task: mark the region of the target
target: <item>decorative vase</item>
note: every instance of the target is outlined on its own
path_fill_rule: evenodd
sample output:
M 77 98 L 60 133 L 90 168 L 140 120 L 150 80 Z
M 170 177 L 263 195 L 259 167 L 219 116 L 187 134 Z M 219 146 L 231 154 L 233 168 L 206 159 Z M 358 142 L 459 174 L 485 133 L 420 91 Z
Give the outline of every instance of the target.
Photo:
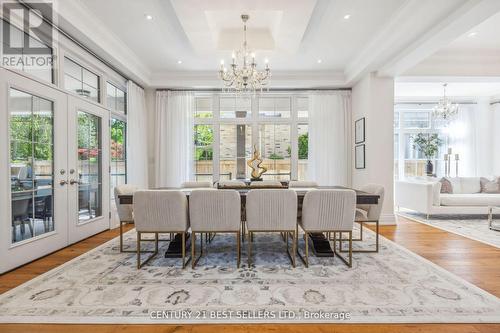
M 426 166 L 426 172 L 427 176 L 433 176 L 433 165 L 431 161 L 429 160 L 428 159 Z

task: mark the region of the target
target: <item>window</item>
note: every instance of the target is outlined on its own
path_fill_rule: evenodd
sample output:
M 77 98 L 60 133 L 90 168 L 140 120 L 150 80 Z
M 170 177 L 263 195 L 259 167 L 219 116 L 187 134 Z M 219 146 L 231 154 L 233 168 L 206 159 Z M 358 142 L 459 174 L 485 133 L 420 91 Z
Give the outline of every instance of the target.
M 268 169 L 262 178 L 267 179 L 286 180 L 295 179 L 306 180 L 308 164 L 308 121 L 309 103 L 308 96 L 302 92 L 296 92 L 262 93 L 254 95 L 237 95 L 229 93 L 211 93 L 201 92 L 195 94 L 193 111 L 194 117 L 194 175 L 193 179 L 215 181 L 233 179 L 251 179 L 251 169 L 247 164 L 253 155 L 254 147 L 258 149 L 263 160 L 262 165 Z
M 290 118 L 291 108 L 291 101 L 290 97 L 260 97 L 259 100 L 259 116 L 266 118 Z
M 213 142 L 214 144 L 213 125 L 194 125 L 194 140 L 195 178 L 198 181 L 213 181 Z
M 96 102 L 100 102 L 100 97 L 99 76 L 95 74 L 66 57 L 65 57 L 64 61 L 65 81 L 65 89 L 69 91 L 73 92 L 83 97 L 87 98 Z
M 212 98 L 208 97 L 196 97 L 195 100 L 195 118 L 211 118 L 213 117 L 212 104 Z
M 298 180 L 307 180 L 308 164 L 308 124 L 299 124 L 297 127 L 297 145 L 298 145 L 297 149 L 298 153 Z
M 114 188 L 119 185 L 126 184 L 127 179 L 126 158 L 126 122 L 118 119 L 112 118 L 111 121 L 111 128 L 110 132 L 111 138 L 111 158 L 110 173 L 111 195 L 111 199 L 114 200 Z
M 430 128 L 430 112 L 424 111 L 408 111 L 403 113 L 403 125 L 405 129 L 417 129 Z
M 259 126 L 259 146 L 261 155 L 264 161 L 263 166 L 267 168 L 267 172 L 263 175 L 263 179 L 284 180 L 290 179 L 291 167 L 291 150 L 290 129 L 290 125 L 286 124 L 264 124 Z
M 233 96 L 235 97 L 220 97 L 220 118 L 244 118 L 251 117 L 251 99 L 246 97 Z
M 12 219 L 12 243 L 35 237 L 54 230 L 53 209 L 53 186 L 54 172 L 53 168 L 54 154 L 53 129 L 53 102 L 44 99 L 36 96 L 10 88 L 9 98 L 10 112 L 10 152 Z
M 106 88 L 107 102 L 107 106 L 114 111 L 119 113 L 126 114 L 126 95 L 125 91 L 121 90 L 111 83 L 107 82 Z
M 308 116 L 309 105 L 309 101 L 308 97 L 298 97 L 297 100 L 297 114 L 298 118 L 307 118 Z
M 220 179 L 249 178 L 251 170 L 246 163 L 251 157 L 252 151 L 252 129 L 250 125 L 234 124 L 220 124 Z
M 447 148 L 448 142 L 448 135 L 445 129 L 444 122 L 440 119 L 434 119 L 432 116 L 432 105 L 422 104 L 403 104 L 395 106 L 394 121 L 394 142 L 395 178 L 398 179 L 407 177 L 422 176 L 426 176 L 426 170 L 427 158 L 419 150 L 415 148 L 413 142 L 418 133 L 430 134 L 437 134 L 443 143 L 433 160 L 434 168 L 434 172 L 438 177 L 444 174 L 444 164 L 442 161 L 442 157 Z

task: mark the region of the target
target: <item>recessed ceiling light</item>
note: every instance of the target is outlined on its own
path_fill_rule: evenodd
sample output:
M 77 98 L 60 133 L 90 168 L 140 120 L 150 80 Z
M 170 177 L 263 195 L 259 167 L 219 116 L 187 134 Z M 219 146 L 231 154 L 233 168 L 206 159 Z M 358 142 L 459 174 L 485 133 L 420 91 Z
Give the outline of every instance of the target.
M 153 18 L 153 16 L 148 14 L 146 14 L 145 17 L 147 20 L 152 20 Z
M 345 16 L 344 14 L 344 19 L 346 20 L 350 19 L 351 15 L 350 14 L 346 14 Z
M 477 34 L 477 32 L 470 32 L 468 35 L 468 37 L 475 37 Z
M 323 60 L 319 59 L 317 61 L 318 64 L 322 63 L 322 61 Z
M 182 60 L 178 60 L 177 62 L 178 64 L 182 64 Z

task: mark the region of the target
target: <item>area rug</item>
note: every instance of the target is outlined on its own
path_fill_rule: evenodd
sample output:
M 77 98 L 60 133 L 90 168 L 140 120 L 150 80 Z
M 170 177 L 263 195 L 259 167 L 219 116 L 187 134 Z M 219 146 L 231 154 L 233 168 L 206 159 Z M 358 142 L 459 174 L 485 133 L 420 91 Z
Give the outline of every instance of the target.
M 500 231 L 490 230 L 487 218 L 487 216 L 447 215 L 434 215 L 427 219 L 426 215 L 415 212 L 407 211 L 400 211 L 399 215 L 421 223 L 447 231 L 461 236 L 487 244 L 495 247 L 500 248 Z M 494 215 L 494 223 L 500 224 L 500 216 Z
M 463 280 L 387 239 L 381 238 L 380 254 L 354 254 L 353 268 L 349 268 L 337 258 L 317 258 L 311 255 L 308 269 L 299 260 L 296 268 L 292 268 L 285 250 L 285 245 L 278 234 L 257 234 L 253 244 L 254 263 L 249 268 L 246 263 L 246 243 L 244 243 L 241 268 L 236 269 L 235 236 L 219 234 L 215 238 L 196 268 L 181 269 L 179 259 L 167 259 L 162 255 L 169 243 L 162 243 L 160 254 L 142 269 L 137 270 L 135 254 L 118 253 L 118 239 L 113 240 L 0 296 L 0 322 L 33 323 L 230 323 L 286 322 L 399 323 L 478 323 L 483 322 L 500 323 L 500 299 Z M 134 246 L 135 232 L 125 234 L 126 243 Z M 373 233 L 368 230 L 364 233 L 369 242 L 373 242 Z M 299 247 L 303 251 L 304 242 L 301 238 Z

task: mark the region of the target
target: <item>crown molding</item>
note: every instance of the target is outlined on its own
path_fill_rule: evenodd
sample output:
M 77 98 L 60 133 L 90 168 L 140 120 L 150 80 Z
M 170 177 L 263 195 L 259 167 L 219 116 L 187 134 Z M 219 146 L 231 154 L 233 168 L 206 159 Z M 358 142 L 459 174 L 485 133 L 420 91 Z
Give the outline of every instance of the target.
M 278 71 L 272 73 L 271 83 L 273 88 L 305 88 L 309 89 L 320 88 L 342 88 L 351 87 L 346 84 L 344 74 L 340 71 Z M 219 78 L 216 70 L 212 71 L 202 71 L 166 72 L 154 73 L 151 77 L 150 86 L 154 88 L 191 88 L 195 89 L 218 88 L 222 88 L 222 84 Z

